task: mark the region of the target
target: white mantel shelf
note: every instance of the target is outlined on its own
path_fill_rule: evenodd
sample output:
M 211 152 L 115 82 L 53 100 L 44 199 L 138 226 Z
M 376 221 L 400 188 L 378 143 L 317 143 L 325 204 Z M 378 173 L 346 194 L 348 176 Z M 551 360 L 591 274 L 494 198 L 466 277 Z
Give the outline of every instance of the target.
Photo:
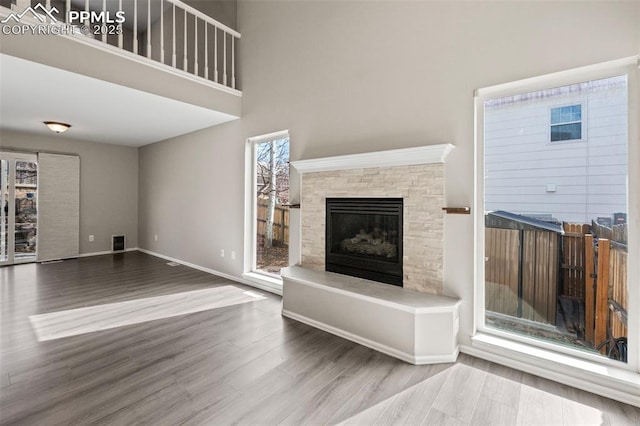
M 291 162 L 291 164 L 299 173 L 306 173 L 332 171 L 379 167 L 393 167 L 397 166 L 439 163 L 444 163 L 447 156 L 455 146 L 451 144 L 440 144 L 427 146 L 348 155 L 336 156 L 313 159 L 302 160 Z

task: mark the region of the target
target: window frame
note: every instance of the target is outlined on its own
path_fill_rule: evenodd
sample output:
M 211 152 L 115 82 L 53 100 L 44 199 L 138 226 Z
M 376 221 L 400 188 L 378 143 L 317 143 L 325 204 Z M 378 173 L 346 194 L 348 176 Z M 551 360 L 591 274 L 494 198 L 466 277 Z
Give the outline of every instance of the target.
M 485 335 L 492 341 L 503 341 L 505 350 L 509 350 L 509 342 L 521 344 L 540 349 L 533 357 L 537 357 L 543 363 L 547 361 L 556 362 L 553 355 L 546 356 L 538 353 L 547 351 L 551 354 L 568 355 L 575 359 L 640 374 L 640 288 L 629 285 L 628 340 L 628 359 L 627 364 L 576 349 L 489 327 L 485 325 L 484 222 L 484 104 L 486 100 L 525 93 L 587 81 L 622 75 L 627 75 L 628 105 L 628 140 L 627 153 L 629 165 L 640 163 L 640 146 L 638 124 L 638 98 L 640 98 L 638 56 L 627 58 L 479 89 L 474 92 L 474 120 L 475 130 L 474 147 L 475 179 L 474 204 L 475 208 L 474 225 L 474 307 L 472 340 L 478 336 L 481 341 Z M 640 257 L 640 199 L 640 168 L 628 166 L 627 187 L 627 200 L 629 231 L 629 255 L 631 259 Z M 640 281 L 640 264 L 636 262 L 629 262 L 628 277 L 629 283 Z M 579 140 L 568 140 L 552 142 L 575 142 Z M 583 116 L 583 141 L 585 138 Z M 550 123 L 551 116 L 549 111 L 548 119 Z
M 7 238 L 7 245 L 4 250 L 7 256 L 7 260 L 0 260 L 0 266 L 9 265 L 16 265 L 28 263 L 33 263 L 38 261 L 38 257 L 40 230 L 40 216 L 39 193 L 36 197 L 36 251 L 33 257 L 29 257 L 25 259 L 20 259 L 16 260 L 15 251 L 15 192 L 17 177 L 16 169 L 18 161 L 35 163 L 38 165 L 36 181 L 36 191 L 38 191 L 40 183 L 39 178 L 39 159 L 36 153 L 5 150 L 6 151 L 0 151 L 0 158 L 9 162 L 9 175 L 6 183 L 10 189 L 9 193 L 13 192 L 14 197 L 9 204 L 9 216 L 5 218 L 11 234 L 13 232 L 13 238 Z M 4 204 L 2 198 L 0 198 L 0 208 L 4 209 Z M 0 191 L 1 194 L 9 195 L 1 191 Z
M 257 175 L 256 168 L 257 150 L 256 148 L 258 144 L 287 138 L 291 141 L 289 130 L 284 130 L 258 136 L 247 138 L 245 150 L 245 241 L 243 277 L 249 284 L 268 291 L 278 294 L 282 294 L 282 278 L 269 274 L 257 270 L 256 242 L 257 225 L 256 221 L 257 213 L 257 198 L 256 189 Z
M 578 102 L 572 102 L 567 104 L 555 105 L 548 108 L 548 141 L 551 144 L 559 144 L 568 143 L 583 142 L 587 140 L 586 131 L 587 129 L 585 115 L 586 107 L 585 109 L 586 104 L 583 100 Z M 573 121 L 556 123 L 552 123 L 552 112 L 554 109 L 567 107 L 579 105 L 581 108 L 581 121 Z M 581 137 L 579 138 L 559 140 L 552 140 L 552 127 L 555 126 L 570 124 L 575 124 L 580 122 Z

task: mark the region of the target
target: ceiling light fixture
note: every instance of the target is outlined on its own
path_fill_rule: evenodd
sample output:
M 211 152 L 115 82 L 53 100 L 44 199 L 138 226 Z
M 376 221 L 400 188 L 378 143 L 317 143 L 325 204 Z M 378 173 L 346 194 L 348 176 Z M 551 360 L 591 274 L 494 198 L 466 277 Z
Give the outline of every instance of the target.
M 66 131 L 72 126 L 69 124 L 52 121 L 47 121 L 43 122 L 50 130 L 58 134 Z

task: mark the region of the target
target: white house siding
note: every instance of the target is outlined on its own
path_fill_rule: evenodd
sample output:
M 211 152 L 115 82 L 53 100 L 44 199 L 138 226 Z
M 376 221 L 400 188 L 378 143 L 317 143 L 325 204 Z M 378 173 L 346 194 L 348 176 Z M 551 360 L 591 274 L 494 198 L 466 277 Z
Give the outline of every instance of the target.
M 485 161 L 485 211 L 503 210 L 526 215 L 550 215 L 561 221 L 587 223 L 598 217 L 612 217 L 613 213 L 627 212 L 627 89 L 625 78 L 618 77 L 588 85 L 575 85 L 557 90 L 487 101 L 485 105 L 485 130 L 484 139 Z M 550 142 L 550 108 L 582 103 L 582 140 Z M 555 192 L 547 192 L 547 185 L 555 185 Z

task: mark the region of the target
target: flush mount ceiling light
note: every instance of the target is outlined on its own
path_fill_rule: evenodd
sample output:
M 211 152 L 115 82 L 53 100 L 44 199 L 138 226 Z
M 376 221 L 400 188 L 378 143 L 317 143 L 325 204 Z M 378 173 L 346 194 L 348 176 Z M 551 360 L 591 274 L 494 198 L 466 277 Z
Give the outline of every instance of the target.
M 69 124 L 52 121 L 47 121 L 43 122 L 50 130 L 58 134 L 66 131 L 72 126 Z

